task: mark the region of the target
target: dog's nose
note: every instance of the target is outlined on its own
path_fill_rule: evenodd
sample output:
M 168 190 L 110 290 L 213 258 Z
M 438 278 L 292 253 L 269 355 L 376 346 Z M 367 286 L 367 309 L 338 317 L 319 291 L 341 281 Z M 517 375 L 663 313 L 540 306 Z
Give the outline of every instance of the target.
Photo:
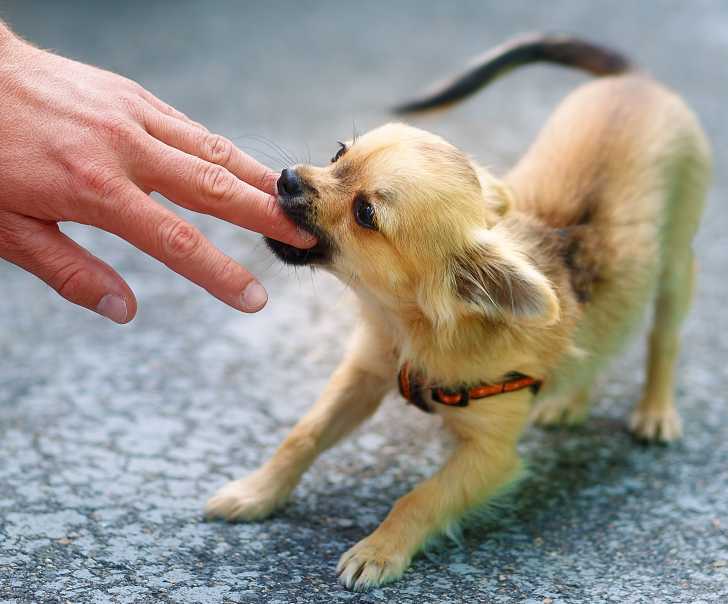
M 280 195 L 295 196 L 300 195 L 303 191 L 300 179 L 294 169 L 287 168 L 282 171 L 277 183 L 277 189 Z

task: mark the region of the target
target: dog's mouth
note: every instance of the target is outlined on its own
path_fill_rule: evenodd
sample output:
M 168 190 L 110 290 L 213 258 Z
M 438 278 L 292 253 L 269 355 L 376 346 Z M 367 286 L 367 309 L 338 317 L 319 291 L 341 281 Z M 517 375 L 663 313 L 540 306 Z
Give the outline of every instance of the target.
M 315 224 L 315 214 L 310 203 L 306 199 L 305 194 L 291 195 L 279 194 L 277 198 L 278 204 L 287 216 L 300 228 L 314 235 L 319 241 L 311 248 L 303 249 L 266 237 L 265 241 L 270 250 L 284 263 L 292 265 L 325 265 L 329 263 L 333 255 L 334 247 L 329 237 Z

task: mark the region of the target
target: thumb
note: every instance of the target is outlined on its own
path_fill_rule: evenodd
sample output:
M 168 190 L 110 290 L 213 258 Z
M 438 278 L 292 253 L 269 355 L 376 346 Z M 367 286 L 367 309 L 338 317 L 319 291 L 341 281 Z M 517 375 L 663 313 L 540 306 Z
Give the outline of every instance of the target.
M 24 216 L 3 214 L 0 218 L 0 256 L 37 276 L 70 302 L 89 309 L 118 323 L 127 323 L 135 316 L 137 307 L 134 294 L 124 280 L 113 269 L 62 233 L 55 223 L 48 223 Z

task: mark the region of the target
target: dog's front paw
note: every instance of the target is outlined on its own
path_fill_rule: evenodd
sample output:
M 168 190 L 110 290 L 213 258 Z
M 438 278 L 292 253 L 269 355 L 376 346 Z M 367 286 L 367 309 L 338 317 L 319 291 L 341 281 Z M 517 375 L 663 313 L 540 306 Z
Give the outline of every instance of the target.
M 634 436 L 643 441 L 668 443 L 679 439 L 682 434 L 682 425 L 680 417 L 673 405 L 665 407 L 653 405 L 641 405 L 638 409 L 633 412 L 629 424 L 630 430 Z
M 411 559 L 410 554 L 397 550 L 396 541 L 383 539 L 375 533 L 355 545 L 342 555 L 337 567 L 340 582 L 346 587 L 355 591 L 365 591 L 398 579 L 408 567 Z
M 285 503 L 290 493 L 290 489 L 286 488 L 270 478 L 266 473 L 259 470 L 245 478 L 227 483 L 213 497 L 209 499 L 205 508 L 205 516 L 209 519 L 218 518 L 233 522 L 238 521 L 252 521 L 266 518 Z

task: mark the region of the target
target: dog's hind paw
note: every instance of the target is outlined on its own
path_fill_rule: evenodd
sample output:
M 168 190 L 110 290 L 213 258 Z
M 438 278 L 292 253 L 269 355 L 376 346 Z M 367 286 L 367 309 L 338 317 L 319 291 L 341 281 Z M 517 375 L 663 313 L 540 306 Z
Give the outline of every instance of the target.
M 205 518 L 210 519 L 223 519 L 231 522 L 260 520 L 269 516 L 286 502 L 290 493 L 289 489 L 282 488 L 268 480 L 267 476 L 258 471 L 245 478 L 227 483 L 213 497 L 209 499 L 205 508 Z
M 349 589 L 360 592 L 368 590 L 393 581 L 399 578 L 409 566 L 410 560 L 409 556 L 396 551 L 396 546 L 391 543 L 378 543 L 378 539 L 371 535 L 355 545 L 342 555 L 337 567 L 340 582 Z
M 629 426 L 630 430 L 635 437 L 642 441 L 668 443 L 679 439 L 682 434 L 682 423 L 679 415 L 674 406 L 670 405 L 665 408 L 661 408 L 658 410 L 651 410 L 648 405 L 646 409 L 639 408 L 634 411 L 630 419 Z

